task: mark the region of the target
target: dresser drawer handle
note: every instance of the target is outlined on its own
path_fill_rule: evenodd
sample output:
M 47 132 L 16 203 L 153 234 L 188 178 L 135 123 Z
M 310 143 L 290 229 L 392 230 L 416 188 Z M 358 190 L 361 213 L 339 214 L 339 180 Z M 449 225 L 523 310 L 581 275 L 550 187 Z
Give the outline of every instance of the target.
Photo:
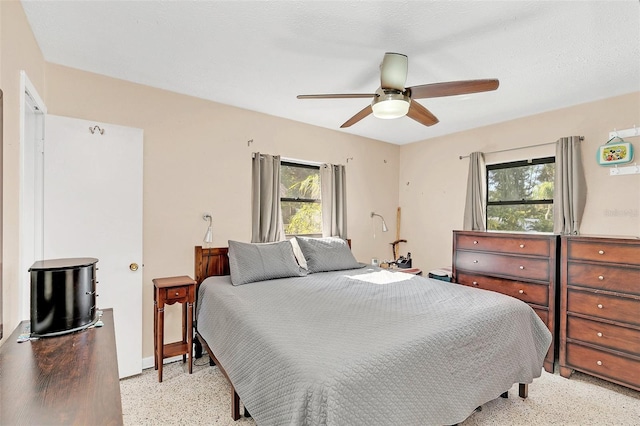
M 600 337 L 604 336 L 603 335 L 603 333 L 601 332 L 597 332 L 597 336 Z
M 175 296 L 179 296 L 179 292 L 177 292 L 176 291 Z
M 601 366 L 603 364 L 602 361 L 599 360 L 595 363 L 599 366 Z
M 477 281 L 473 281 L 472 284 L 476 286 L 478 286 L 478 282 Z
M 599 250 L 598 253 L 598 254 L 603 255 L 605 252 L 603 250 Z
M 526 268 L 523 266 L 519 266 L 520 271 L 521 270 L 524 270 Z
M 477 239 L 476 241 L 475 239 L 473 242 L 474 245 L 477 245 L 478 243 Z
M 478 263 L 478 260 L 474 260 L 473 263 L 476 264 Z
M 520 244 L 519 246 L 520 248 L 524 248 L 526 246 L 524 244 Z
M 517 292 L 520 294 L 524 294 L 524 290 L 522 289 L 521 289 Z
M 602 281 L 603 279 L 604 281 L 604 276 L 600 275 L 599 274 L 598 279 Z
M 597 307 L 598 309 L 602 309 L 603 307 L 603 305 L 602 304 L 598 304 Z

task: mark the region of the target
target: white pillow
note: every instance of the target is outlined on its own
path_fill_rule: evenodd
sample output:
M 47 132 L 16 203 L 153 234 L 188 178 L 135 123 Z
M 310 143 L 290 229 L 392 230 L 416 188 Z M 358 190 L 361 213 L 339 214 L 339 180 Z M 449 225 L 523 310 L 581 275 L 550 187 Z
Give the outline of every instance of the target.
M 306 270 L 307 268 L 307 263 L 303 253 L 300 247 L 296 238 L 297 237 L 290 238 L 290 242 L 292 246 L 295 258 L 300 266 L 301 267 Z

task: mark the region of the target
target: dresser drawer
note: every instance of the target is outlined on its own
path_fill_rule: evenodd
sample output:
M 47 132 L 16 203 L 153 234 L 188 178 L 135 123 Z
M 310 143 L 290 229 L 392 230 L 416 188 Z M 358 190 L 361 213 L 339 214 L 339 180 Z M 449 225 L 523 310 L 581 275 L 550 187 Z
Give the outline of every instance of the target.
M 595 293 L 569 290 L 567 296 L 567 311 L 578 313 L 601 318 L 638 325 L 640 325 L 640 300 L 618 297 Z
M 497 278 L 462 273 L 458 273 L 457 277 L 458 283 L 478 288 L 494 291 L 517 298 L 525 302 L 544 306 L 548 306 L 548 299 L 549 289 L 548 285 L 527 283 L 523 282 Z
M 603 351 L 596 350 L 573 343 L 567 343 L 566 350 L 566 361 L 569 366 L 580 370 L 616 380 L 616 381 L 629 384 L 637 388 L 640 387 L 640 361 L 630 358 L 619 356 Z
M 580 286 L 625 293 L 640 294 L 640 269 L 619 267 L 619 266 L 591 264 L 569 262 L 567 268 L 567 277 L 568 285 Z
M 640 245 L 617 244 L 612 242 L 586 241 L 575 241 L 569 240 L 567 250 L 567 254 L 570 261 L 574 259 L 618 263 L 622 263 L 640 265 Z
M 537 314 L 547 327 L 548 328 L 553 332 L 549 326 L 549 315 L 548 311 L 543 309 L 536 308 L 532 308 L 536 314 Z M 549 349 L 552 350 L 552 348 Z
M 469 252 L 460 250 L 456 252 L 456 268 L 474 272 L 478 272 L 493 275 L 499 275 L 527 280 L 535 280 L 548 282 L 550 279 L 549 260 L 497 254 L 476 252 Z
M 568 316 L 567 323 L 567 338 L 572 339 L 579 340 L 601 346 L 633 354 L 640 356 L 640 330 L 622 327 L 572 316 Z
M 498 236 L 501 234 L 493 235 L 478 235 L 456 234 L 456 248 L 478 251 L 485 251 L 516 254 L 535 255 L 547 257 L 551 254 L 550 245 L 550 240 L 547 238 L 536 239 L 520 237 L 512 234 L 504 237 Z

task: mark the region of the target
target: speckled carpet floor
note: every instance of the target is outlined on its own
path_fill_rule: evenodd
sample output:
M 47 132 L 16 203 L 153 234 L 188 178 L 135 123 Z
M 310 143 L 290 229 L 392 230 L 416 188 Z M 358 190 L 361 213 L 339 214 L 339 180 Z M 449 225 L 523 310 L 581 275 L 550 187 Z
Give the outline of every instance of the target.
M 529 385 L 529 397 L 523 400 L 517 396 L 517 384 L 510 390 L 508 399 L 498 398 L 485 404 L 481 411 L 477 411 L 459 425 L 463 426 L 482 425 L 599 425 L 640 425 L 640 393 L 579 373 L 574 373 L 570 380 L 543 371 L 542 376 Z M 121 380 L 121 391 L 124 425 L 234 425 L 238 426 L 255 425 L 253 419 L 243 418 L 236 422 L 230 419 L 230 387 L 217 368 L 208 366 L 208 359 L 206 355 L 195 363 L 192 376 L 188 374 L 187 365 L 180 362 L 164 365 L 163 383 L 157 382 L 157 372 L 153 369 L 144 370 L 141 375 Z

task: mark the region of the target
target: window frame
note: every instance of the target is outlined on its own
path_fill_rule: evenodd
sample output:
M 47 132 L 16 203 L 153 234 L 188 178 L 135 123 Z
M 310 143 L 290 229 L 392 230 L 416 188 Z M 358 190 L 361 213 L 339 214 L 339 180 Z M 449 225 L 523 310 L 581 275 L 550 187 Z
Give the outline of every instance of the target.
M 491 164 L 485 166 L 485 191 L 486 196 L 485 209 L 485 229 L 489 230 L 488 227 L 489 211 L 489 206 L 507 206 L 530 205 L 553 205 L 553 199 L 529 200 L 521 199 L 523 200 L 495 201 L 489 201 L 489 172 L 495 170 L 503 170 L 513 168 L 528 166 L 533 166 L 543 164 L 555 164 L 555 156 L 547 156 L 538 158 Z M 522 231 L 512 230 L 508 232 L 524 232 Z
M 317 170 L 319 175 L 321 166 L 320 164 L 312 164 L 294 161 L 290 160 L 280 160 L 280 167 L 285 166 L 290 167 L 294 167 L 312 169 Z M 295 197 L 280 197 L 281 210 L 282 212 L 282 202 L 298 202 L 307 203 L 318 204 L 322 207 L 322 199 L 305 198 Z M 296 236 L 317 237 L 322 237 L 322 229 L 320 233 L 308 234 L 287 234 L 285 229 L 283 229 L 286 238 L 291 238 Z

